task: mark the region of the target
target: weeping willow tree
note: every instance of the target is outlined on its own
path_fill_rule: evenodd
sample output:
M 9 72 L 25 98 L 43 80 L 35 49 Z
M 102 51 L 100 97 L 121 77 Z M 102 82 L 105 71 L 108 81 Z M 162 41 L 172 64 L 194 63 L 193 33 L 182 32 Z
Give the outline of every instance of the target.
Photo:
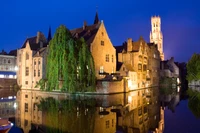
M 189 95 L 188 106 L 189 108 L 192 112 L 197 118 L 200 118 L 200 92 L 196 91 L 197 90 L 188 89 L 187 94 Z
M 65 26 L 61 25 L 56 31 L 53 38 L 50 42 L 48 50 L 47 61 L 47 85 L 46 90 L 49 91 L 56 90 L 60 89 L 65 92 L 90 91 L 94 91 L 95 89 L 95 79 L 94 62 L 91 54 L 88 47 L 83 38 L 76 40 L 73 38 L 70 32 Z
M 95 105 L 95 100 L 91 99 L 80 100 L 76 99 L 70 100 L 64 99 L 66 100 L 59 100 L 59 101 L 52 98 L 47 98 L 41 100 L 39 105 L 38 106 L 39 110 L 41 110 L 43 115 L 43 123 L 45 128 L 45 132 L 52 133 L 93 133 L 94 131 L 95 113 L 96 109 Z
M 200 54 L 198 54 L 194 53 L 191 58 L 188 62 L 186 68 L 187 66 L 187 77 L 186 77 L 189 82 L 195 80 L 199 80 L 200 78 Z
M 79 54 L 78 74 L 79 82 L 82 87 L 83 88 L 79 91 L 93 91 L 95 87 L 95 70 L 93 58 L 90 51 L 89 50 L 89 49 L 86 44 L 83 38 L 81 38 L 78 42 L 80 47 Z

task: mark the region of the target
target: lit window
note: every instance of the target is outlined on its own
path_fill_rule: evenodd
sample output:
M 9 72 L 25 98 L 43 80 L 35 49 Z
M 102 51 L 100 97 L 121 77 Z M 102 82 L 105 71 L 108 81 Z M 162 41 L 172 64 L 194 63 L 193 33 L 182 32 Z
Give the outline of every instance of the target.
M 100 68 L 100 73 L 103 73 L 104 71 L 104 69 L 102 65 Z

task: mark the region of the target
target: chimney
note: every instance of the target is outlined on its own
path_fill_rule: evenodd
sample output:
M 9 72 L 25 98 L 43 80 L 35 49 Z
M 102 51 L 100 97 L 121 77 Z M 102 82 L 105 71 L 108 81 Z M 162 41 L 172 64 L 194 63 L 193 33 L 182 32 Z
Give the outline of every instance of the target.
M 127 51 L 132 51 L 132 38 L 128 38 L 127 43 Z
M 43 46 L 43 42 L 40 41 L 40 48 L 44 47 Z
M 87 22 L 85 21 L 84 20 L 83 27 L 83 29 L 84 31 L 87 25 Z

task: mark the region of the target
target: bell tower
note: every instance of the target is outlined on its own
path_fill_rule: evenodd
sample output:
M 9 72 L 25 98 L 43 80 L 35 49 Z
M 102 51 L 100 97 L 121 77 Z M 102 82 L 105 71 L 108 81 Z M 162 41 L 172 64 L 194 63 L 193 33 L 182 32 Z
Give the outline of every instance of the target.
M 152 17 L 151 18 L 151 27 L 150 38 L 150 42 L 153 43 L 157 44 L 158 48 L 158 50 L 160 53 L 161 60 L 164 60 L 163 44 L 163 36 L 161 30 L 161 20 L 159 16 L 154 16 Z

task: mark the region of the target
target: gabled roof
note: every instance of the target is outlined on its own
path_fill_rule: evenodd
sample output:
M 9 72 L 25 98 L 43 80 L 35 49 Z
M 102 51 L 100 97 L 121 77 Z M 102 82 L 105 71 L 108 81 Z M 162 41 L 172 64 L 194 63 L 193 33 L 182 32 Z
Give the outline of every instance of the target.
M 46 51 L 47 47 L 42 47 L 44 48 L 40 48 L 33 56 L 34 57 L 43 57 Z
M 11 50 L 9 53 L 9 55 L 17 56 L 17 50 Z
M 73 37 L 78 39 L 82 37 L 83 37 L 85 41 L 89 46 L 93 41 L 100 26 L 100 23 L 97 24 L 95 24 L 87 26 L 87 25 L 83 27 L 79 28 L 78 28 L 71 30 L 70 31 Z
M 26 43 L 29 42 L 29 43 L 31 50 L 38 50 L 41 46 L 40 47 L 40 42 L 37 42 L 37 36 L 35 36 L 33 37 L 27 38 L 21 48 L 25 48 L 26 47 Z M 48 43 L 47 42 L 43 42 L 43 46 L 41 47 L 46 47 Z

